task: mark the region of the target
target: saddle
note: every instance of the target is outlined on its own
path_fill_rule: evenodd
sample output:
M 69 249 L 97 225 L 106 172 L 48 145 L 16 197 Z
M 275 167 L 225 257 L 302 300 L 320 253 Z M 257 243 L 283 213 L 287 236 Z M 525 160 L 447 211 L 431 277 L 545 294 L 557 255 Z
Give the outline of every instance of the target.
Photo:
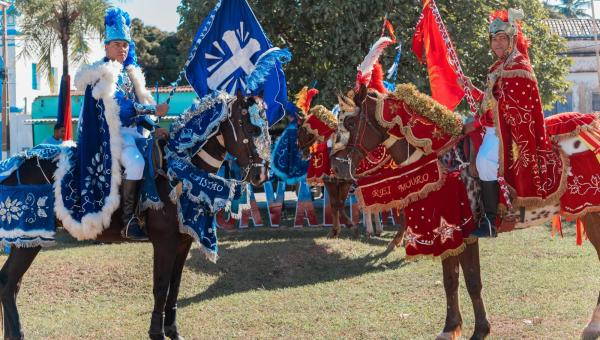
M 166 174 L 165 171 L 164 148 L 166 144 L 166 141 L 153 138 L 148 139 L 144 138 L 137 138 L 136 141 L 136 145 L 142 156 L 143 154 L 146 165 L 149 169 L 149 173 L 154 180 L 158 175 L 162 175 Z

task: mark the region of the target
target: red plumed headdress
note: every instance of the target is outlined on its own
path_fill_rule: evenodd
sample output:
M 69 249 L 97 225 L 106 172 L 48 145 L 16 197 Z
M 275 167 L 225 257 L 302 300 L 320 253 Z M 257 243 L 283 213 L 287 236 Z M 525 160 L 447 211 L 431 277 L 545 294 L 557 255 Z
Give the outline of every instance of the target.
M 356 81 L 355 89 L 357 92 L 361 84 L 363 84 L 369 88 L 375 89 L 381 93 L 385 93 L 385 87 L 383 84 L 383 70 L 378 60 L 384 49 L 395 42 L 394 40 L 388 37 L 380 37 L 377 41 L 371 48 L 371 49 L 360 65 L 357 70 L 358 71 Z

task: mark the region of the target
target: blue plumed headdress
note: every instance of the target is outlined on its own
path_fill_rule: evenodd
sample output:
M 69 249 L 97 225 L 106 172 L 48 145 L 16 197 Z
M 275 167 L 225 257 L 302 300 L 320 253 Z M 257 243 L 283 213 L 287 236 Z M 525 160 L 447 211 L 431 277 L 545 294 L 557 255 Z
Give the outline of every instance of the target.
M 119 8 L 111 7 L 106 10 L 105 17 L 105 44 L 115 40 L 121 40 L 126 41 L 130 43 L 132 42 L 130 31 L 131 20 L 129 14 L 125 11 Z
M 129 51 L 127 56 L 123 63 L 125 67 L 132 65 L 137 66 L 137 58 L 135 50 L 135 45 L 130 33 L 131 20 L 129 14 L 120 8 L 112 7 L 107 9 L 105 15 L 105 45 L 112 41 L 118 40 L 127 41 L 129 44 Z

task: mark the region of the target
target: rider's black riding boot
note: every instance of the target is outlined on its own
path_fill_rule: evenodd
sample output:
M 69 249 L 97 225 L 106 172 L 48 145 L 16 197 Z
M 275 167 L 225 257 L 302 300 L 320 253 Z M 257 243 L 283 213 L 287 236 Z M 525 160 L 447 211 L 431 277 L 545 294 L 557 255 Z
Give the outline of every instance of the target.
M 124 226 L 121 232 L 122 236 L 128 239 L 136 241 L 144 241 L 149 239 L 140 226 L 138 217 L 136 216 L 137 206 L 139 199 L 139 191 L 141 180 L 123 180 L 122 185 L 122 219 Z
M 496 237 L 497 235 L 496 222 L 497 210 L 499 198 L 499 189 L 497 181 L 481 181 L 482 197 L 485 214 L 480 219 L 478 227 L 470 236 L 485 237 Z

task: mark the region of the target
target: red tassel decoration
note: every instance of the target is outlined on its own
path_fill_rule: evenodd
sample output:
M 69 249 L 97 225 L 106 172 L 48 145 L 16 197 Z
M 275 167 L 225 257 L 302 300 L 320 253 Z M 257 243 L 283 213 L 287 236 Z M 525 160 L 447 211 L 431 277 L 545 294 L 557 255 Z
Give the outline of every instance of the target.
M 576 226 L 576 244 L 578 245 L 582 245 L 583 241 L 583 234 L 585 230 L 583 222 L 579 219 L 577 219 Z

